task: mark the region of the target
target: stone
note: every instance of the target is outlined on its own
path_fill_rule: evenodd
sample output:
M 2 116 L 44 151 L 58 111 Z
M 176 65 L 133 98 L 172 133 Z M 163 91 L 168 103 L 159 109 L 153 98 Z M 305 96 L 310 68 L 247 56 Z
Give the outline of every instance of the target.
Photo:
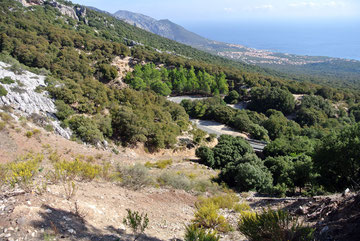
M 342 196 L 344 197 L 350 194 L 350 189 L 349 188 L 345 188 L 347 189 L 343 192 Z
M 51 212 L 52 214 L 52 210 L 48 209 L 46 209 L 45 212 L 50 214 Z
M 330 227 L 326 226 L 325 227 L 321 229 L 320 234 L 321 235 L 326 234 L 324 233 L 328 232 L 329 228 Z

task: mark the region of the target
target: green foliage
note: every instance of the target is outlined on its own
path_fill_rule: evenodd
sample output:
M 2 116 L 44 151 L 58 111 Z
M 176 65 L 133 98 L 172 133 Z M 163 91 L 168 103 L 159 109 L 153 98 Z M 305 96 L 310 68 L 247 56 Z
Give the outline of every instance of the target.
M 197 225 L 189 225 L 187 226 L 186 227 L 185 236 L 184 240 L 187 241 L 216 241 L 220 240 L 220 238 L 215 231 L 206 231 L 204 228 L 196 226 Z
M 80 161 L 78 157 L 73 161 L 58 161 L 54 163 L 55 173 L 55 178 L 56 180 L 60 180 L 64 182 L 72 181 L 76 179 L 77 179 L 81 181 L 91 181 L 100 175 L 101 167 L 98 165 L 94 165 L 87 162 Z
M 144 233 L 145 229 L 148 227 L 149 221 L 147 214 L 140 213 L 137 211 L 133 211 L 129 209 L 127 209 L 127 215 L 123 220 L 124 225 L 130 227 L 135 236 L 135 239 L 133 240 L 137 240 L 142 233 Z
M 171 90 L 168 86 L 168 85 L 160 81 L 155 81 L 151 83 L 150 88 L 152 90 L 156 93 L 157 93 L 163 96 L 167 96 L 171 94 Z
M 0 97 L 5 96 L 6 96 L 8 92 L 7 92 L 5 88 L 0 84 Z
M 154 64 L 141 65 L 134 66 L 134 71 L 126 76 L 125 81 L 127 83 L 133 88 L 137 90 L 142 90 L 149 88 L 158 94 L 166 96 L 172 93 L 179 94 L 212 94 L 216 93 L 225 94 L 228 92 L 228 84 L 225 75 L 221 73 L 214 76 L 209 74 L 205 71 L 196 71 L 192 66 L 190 69 L 186 69 L 181 66 L 180 67 L 169 70 L 163 67 L 159 69 Z
M 295 105 L 295 100 L 293 96 L 289 91 L 278 88 L 273 87 L 269 88 L 265 87 L 260 87 L 256 88 L 253 88 L 250 93 L 251 95 L 251 101 L 248 107 L 249 109 L 254 110 L 265 113 L 268 109 L 274 109 L 282 112 L 286 115 L 294 111 Z
M 271 142 L 265 147 L 263 152 L 265 156 L 283 156 L 298 155 L 303 153 L 309 155 L 313 153 L 316 143 L 315 141 L 305 136 L 293 136 L 291 137 L 282 137 L 278 138 Z
M 30 138 L 35 134 L 31 131 L 27 131 L 25 134 L 25 136 L 28 138 Z
M 201 228 L 211 229 L 215 231 L 223 232 L 227 232 L 231 230 L 231 227 L 223 216 L 218 214 L 218 212 L 219 208 L 212 202 L 208 202 L 204 205 L 197 205 L 197 210 L 195 213 L 193 221 L 192 219 L 192 224 L 197 227 L 203 227 Z
M 75 136 L 81 140 L 87 143 L 96 144 L 103 140 L 103 136 L 102 132 L 98 129 L 98 126 L 95 120 L 89 118 L 84 116 L 73 116 L 69 121 L 70 128 L 73 130 Z
M 227 96 L 225 96 L 224 101 L 228 104 L 235 104 L 239 102 L 240 97 L 239 93 L 235 90 L 232 90 L 232 92 L 231 90 Z
M 355 124 L 355 125 L 347 127 L 335 134 L 331 134 L 323 138 L 322 142 L 316 150 L 314 158 L 315 165 L 320 175 L 320 180 L 322 185 L 331 191 L 342 191 L 348 187 L 357 186 L 360 182 L 360 160 L 359 158 L 360 142 L 359 138 L 360 134 L 360 124 Z
M 108 64 L 100 64 L 99 67 L 98 74 L 98 78 L 103 81 L 106 82 L 108 82 L 114 79 L 118 76 L 118 73 L 116 67 Z
M 118 95 L 119 101 L 125 105 L 112 108 L 111 112 L 113 135 L 114 139 L 122 141 L 125 145 L 135 145 L 139 142 L 144 142 L 150 151 L 155 151 L 160 148 L 171 148 L 177 141 L 175 136 L 180 135 L 181 131 L 187 128 L 188 117 L 183 108 L 174 103 L 169 102 L 162 97 L 153 94 L 149 92 L 139 92 L 129 89 L 124 89 Z
M 300 224 L 286 212 L 281 210 L 274 211 L 269 208 L 268 210 L 263 210 L 263 213 L 252 216 L 243 216 L 240 221 L 238 227 L 239 231 L 243 233 L 250 241 L 265 241 L 269 240 L 286 241 L 303 241 L 307 240 L 309 241 L 313 240 L 314 229 L 307 227 L 305 227 Z
M 256 160 L 254 161 L 245 161 L 237 165 L 231 166 L 227 166 L 226 170 L 222 170 L 220 174 L 220 178 L 225 180 L 231 185 L 235 186 L 238 190 L 243 191 L 256 190 L 260 192 L 267 193 L 271 190 L 273 181 L 272 176 L 261 160 Z M 251 159 L 255 159 L 254 157 Z
M 200 158 L 200 162 L 213 168 L 219 168 L 221 171 L 219 175 L 219 180 L 226 182 L 229 185 L 242 191 L 257 190 L 263 192 L 268 192 L 272 186 L 272 179 L 271 174 L 264 165 L 262 161 L 255 155 L 253 150 L 247 141 L 239 137 L 223 135 L 219 139 L 218 144 L 212 149 L 205 147 L 201 147 L 196 150 L 196 155 Z
M 214 153 L 211 148 L 210 148 L 206 146 L 202 146 L 198 148 L 197 148 L 195 152 L 196 157 L 197 157 L 200 159 L 199 162 L 200 163 L 205 165 L 211 167 L 215 165 Z
M 325 100 L 324 98 L 320 96 L 310 95 L 306 95 L 301 99 L 301 103 L 300 108 L 312 108 L 319 111 L 323 111 L 328 117 L 334 117 L 336 113 L 336 111 L 334 107 L 332 105 L 329 100 Z
M 223 209 L 227 208 L 228 209 L 233 209 L 238 203 L 236 202 L 239 202 L 239 199 L 235 193 L 231 192 L 221 195 L 217 195 L 207 198 L 202 198 L 200 197 L 198 202 L 197 205 L 200 206 L 205 206 L 210 204 L 208 203 L 212 203 L 214 204 L 219 208 Z
M 251 210 L 251 208 L 247 202 L 244 202 L 240 203 L 236 203 L 233 208 L 235 212 L 241 213 Z
M 298 134 L 301 130 L 301 127 L 296 123 L 292 121 L 289 121 L 281 112 L 269 109 L 266 113 L 269 115 L 269 118 L 262 123 L 263 127 L 268 131 L 269 137 L 273 140 L 280 137 L 285 136 L 290 136 Z
M 61 100 L 56 100 L 55 103 L 55 105 L 57 109 L 56 115 L 59 120 L 64 120 L 66 119 L 75 113 L 74 111 L 69 105 L 65 104 L 65 102 Z
M 212 150 L 214 154 L 214 165 L 210 166 L 213 168 L 220 168 L 225 167 L 228 163 L 235 162 L 242 159 L 245 154 L 250 153 L 248 154 L 253 154 L 254 152 L 252 148 L 249 143 L 242 138 L 240 137 L 235 137 L 227 135 L 221 135 L 218 140 L 218 143 Z
M 294 187 L 299 187 L 301 191 L 305 186 L 309 186 L 311 189 L 311 185 L 314 184 L 317 176 L 317 174 L 313 164 L 312 158 L 308 156 L 304 155 L 298 155 L 300 156 L 292 157 L 288 156 L 270 157 L 265 160 L 265 164 L 271 172 L 274 179 L 275 192 L 285 193 L 291 190 L 294 191 Z
M 320 110 L 316 110 L 315 108 L 303 108 L 296 112 L 296 121 L 302 126 L 312 126 L 318 124 L 324 123 L 325 122 L 327 118 L 325 113 L 324 112 Z
M 202 143 L 204 139 L 207 134 L 206 132 L 200 129 L 197 128 L 190 131 L 192 132 L 190 132 L 193 136 L 193 142 L 198 145 Z
M 170 159 L 168 160 L 160 160 L 154 163 L 148 162 L 146 162 L 145 167 L 152 168 L 164 169 L 168 166 L 172 165 L 173 161 Z
M 16 82 L 10 78 L 12 77 L 7 76 L 5 77 L 1 79 L 0 78 L 0 83 L 5 84 L 12 84 Z
M 6 180 L 13 188 L 17 185 L 29 192 L 32 188 L 33 182 L 33 177 L 37 174 L 39 170 L 39 166 L 44 157 L 43 155 L 39 154 L 35 155 L 35 154 L 30 153 L 18 159 L 18 161 L 7 164 L 5 168 L 7 169 Z

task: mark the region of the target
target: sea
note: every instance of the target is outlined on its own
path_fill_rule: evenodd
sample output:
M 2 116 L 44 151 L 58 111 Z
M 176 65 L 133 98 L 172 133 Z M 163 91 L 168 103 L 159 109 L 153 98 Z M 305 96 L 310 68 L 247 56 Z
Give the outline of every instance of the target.
M 360 60 L 360 19 L 337 21 L 334 20 L 322 21 L 250 21 L 208 22 L 201 22 L 181 23 L 184 27 L 191 31 L 209 39 L 230 43 L 239 44 L 252 48 L 268 50 L 276 52 L 314 56 L 325 56 L 342 58 Z

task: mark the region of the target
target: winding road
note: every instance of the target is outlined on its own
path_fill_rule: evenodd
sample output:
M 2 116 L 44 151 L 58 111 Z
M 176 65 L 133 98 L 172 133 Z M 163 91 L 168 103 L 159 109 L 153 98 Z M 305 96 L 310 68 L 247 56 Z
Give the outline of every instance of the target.
M 246 135 L 235 130 L 225 125 L 218 122 L 207 120 L 191 119 L 191 122 L 197 126 L 200 129 L 210 134 L 214 134 L 218 136 L 223 135 L 241 136 L 242 137 L 249 142 L 249 143 L 253 148 L 256 152 L 262 152 L 265 147 L 267 143 L 262 141 L 250 139 Z M 179 104 L 183 99 L 198 100 L 204 99 L 207 97 L 185 96 L 178 96 L 176 97 L 168 97 L 168 100 Z M 239 106 L 234 107 L 230 105 L 231 107 L 236 108 Z

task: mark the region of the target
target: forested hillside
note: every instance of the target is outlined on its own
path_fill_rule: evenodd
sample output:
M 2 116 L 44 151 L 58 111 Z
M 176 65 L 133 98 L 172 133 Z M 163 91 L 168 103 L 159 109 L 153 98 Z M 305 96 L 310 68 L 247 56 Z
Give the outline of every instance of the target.
M 106 140 L 127 146 L 143 143 L 149 151 L 156 151 L 162 148 L 174 148 L 177 143 L 177 137 L 189 130 L 189 115 L 196 118 L 215 120 L 233 127 L 255 139 L 271 141 L 264 151 L 265 159 L 258 158 L 244 142 L 226 137 L 220 139 L 219 145 L 231 149 L 235 146 L 234 157 L 222 158 L 222 154 L 215 152 L 223 148 L 201 150 L 198 154 L 202 162 L 214 168 L 221 169 L 220 180 L 242 191 L 253 189 L 272 194 L 293 194 L 305 188 L 309 195 L 327 190 L 338 191 L 360 178 L 358 174 L 359 165 L 355 145 L 347 158 L 355 172 L 349 174 L 346 170 L 335 168 L 343 158 L 334 156 L 334 169 L 325 170 L 324 159 L 329 153 L 328 146 L 337 145 L 337 136 L 352 142 L 358 130 L 356 123 L 359 119 L 358 91 L 345 90 L 304 82 L 300 82 L 280 77 L 260 68 L 227 60 L 166 39 L 134 27 L 105 14 L 68 3 L 68 12 L 64 14 L 59 11 L 58 5 L 46 1 L 40 4 L 26 7 L 15 1 L 5 0 L 0 3 L 1 36 L 0 40 L 1 60 L 13 63 L 14 70 L 21 64 L 33 71 L 47 73 L 46 88 L 55 100 L 58 111 L 57 118 L 61 120 L 64 127 L 71 127 L 74 139 L 93 144 Z M 127 56 L 145 63 L 134 66 L 134 71 L 127 74 L 124 80 L 131 88 L 117 88 L 108 84 L 117 79 L 118 69 L 111 64 L 115 57 L 125 58 Z M 192 102 L 184 101 L 181 106 L 167 101 L 164 97 L 171 94 L 198 94 L 217 97 L 207 100 Z M 247 102 L 247 110 L 237 110 L 225 105 L 220 95 L 227 95 L 224 100 L 230 103 Z M 339 180 L 330 184 L 325 181 L 332 172 Z M 248 184 L 239 185 L 231 180 L 234 176 Z M 294 94 L 299 94 L 303 97 L 301 101 L 295 101 Z M 204 133 L 196 134 L 201 137 L 195 144 L 201 143 Z M 286 176 L 290 169 L 294 176 Z M 7 95 L 2 89 L 1 95 Z

